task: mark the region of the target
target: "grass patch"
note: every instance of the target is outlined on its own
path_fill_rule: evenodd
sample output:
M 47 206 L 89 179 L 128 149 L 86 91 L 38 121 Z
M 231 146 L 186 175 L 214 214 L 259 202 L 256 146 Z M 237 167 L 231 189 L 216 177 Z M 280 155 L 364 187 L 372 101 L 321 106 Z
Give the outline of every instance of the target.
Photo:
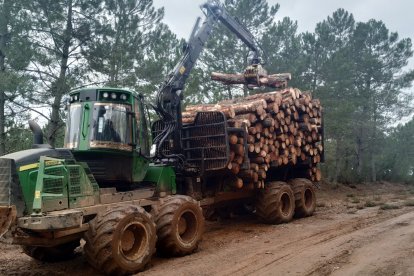
M 386 210 L 399 209 L 400 207 L 401 206 L 390 204 L 384 204 L 380 206 L 381 211 L 382 210 Z
M 350 201 L 355 204 L 360 203 L 360 199 L 358 198 L 354 198 Z
M 380 201 L 383 199 L 379 196 L 376 196 L 372 199 L 375 201 Z
M 406 200 L 404 203 L 405 206 L 414 206 L 414 199 L 408 199 L 410 200 Z
M 399 200 L 403 200 L 407 198 L 407 195 L 399 195 L 392 197 L 392 200 L 398 201 Z
M 377 206 L 377 203 L 376 203 L 372 201 L 366 201 L 365 206 L 366 207 L 373 207 Z

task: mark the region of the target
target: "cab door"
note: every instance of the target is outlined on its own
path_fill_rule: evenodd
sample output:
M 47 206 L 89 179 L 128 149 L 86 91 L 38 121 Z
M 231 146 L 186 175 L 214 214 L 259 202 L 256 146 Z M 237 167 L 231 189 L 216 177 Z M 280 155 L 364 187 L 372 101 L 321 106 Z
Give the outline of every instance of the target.
M 141 94 L 134 97 L 134 101 L 135 123 L 135 142 L 140 151 L 141 155 L 145 157 L 149 157 L 150 153 L 149 136 L 149 131 L 147 123 L 147 119 L 145 115 L 144 103 L 144 99 Z

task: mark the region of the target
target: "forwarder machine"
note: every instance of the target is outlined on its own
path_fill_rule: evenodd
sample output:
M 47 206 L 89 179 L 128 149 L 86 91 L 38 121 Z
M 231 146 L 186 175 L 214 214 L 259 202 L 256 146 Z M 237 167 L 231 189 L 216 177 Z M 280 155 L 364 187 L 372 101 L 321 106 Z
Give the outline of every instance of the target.
M 11 153 L 0 158 L 0 235 L 12 239 L 13 243 L 20 244 L 27 255 L 42 261 L 62 261 L 72 257 L 81 240 L 85 241 L 84 252 L 91 265 L 105 273 L 112 274 L 128 274 L 143 270 L 156 250 L 163 255 L 181 256 L 192 253 L 197 247 L 203 234 L 204 219 L 201 207 L 214 206 L 223 203 L 253 197 L 252 193 L 225 191 L 222 179 L 229 156 L 226 120 L 222 112 L 199 112 L 193 124 L 183 125 L 181 121 L 181 105 L 185 83 L 206 42 L 214 29 L 216 22 L 222 23 L 249 47 L 252 53 L 245 77 L 254 85 L 255 80 L 266 73 L 260 64 L 260 49 L 251 33 L 227 12 L 221 4 L 215 1 L 209 1 L 201 6 L 206 18 L 201 25 L 198 18 L 179 62 L 167 77 L 157 94 L 154 107 L 160 119 L 151 125 L 155 154 L 150 154 L 149 118 L 143 96 L 132 91 L 114 88 L 87 88 L 70 92 L 64 148 L 55 148 L 43 143 L 43 135 L 39 126 L 31 120 L 29 125 L 34 134 L 34 144 L 32 149 Z M 214 152 L 203 142 L 207 137 L 216 139 Z

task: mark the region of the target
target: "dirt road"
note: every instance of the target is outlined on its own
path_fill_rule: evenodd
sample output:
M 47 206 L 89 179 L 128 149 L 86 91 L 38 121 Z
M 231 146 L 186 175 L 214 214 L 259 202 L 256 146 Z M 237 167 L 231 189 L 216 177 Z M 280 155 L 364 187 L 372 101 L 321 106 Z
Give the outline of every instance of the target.
M 406 187 L 399 185 L 382 184 L 359 186 L 353 189 L 341 186 L 335 189 L 325 187 L 319 194 L 317 213 L 312 217 L 295 220 L 288 224 L 272 226 L 259 224 L 253 216 L 246 216 L 207 223 L 207 230 L 199 250 L 192 255 L 180 258 L 166 259 L 155 257 L 150 267 L 140 275 L 332 275 L 414 275 L 414 206 L 414 193 Z M 93 275 L 97 273 L 89 267 L 81 254 L 72 261 L 54 264 L 43 264 L 32 260 L 21 252 L 20 248 L 12 245 L 0 244 L 0 275 L 11 274 L 39 275 L 54 274 Z

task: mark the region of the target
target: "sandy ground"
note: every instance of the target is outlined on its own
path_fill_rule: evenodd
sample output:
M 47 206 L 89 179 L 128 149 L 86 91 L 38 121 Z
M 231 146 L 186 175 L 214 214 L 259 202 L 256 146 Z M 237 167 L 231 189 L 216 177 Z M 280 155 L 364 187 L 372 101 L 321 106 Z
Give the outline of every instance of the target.
M 140 275 L 316 275 L 414 275 L 414 206 L 414 189 L 400 185 L 384 183 L 359 185 L 353 188 L 342 186 L 333 187 L 325 185 L 318 193 L 318 207 L 314 216 L 302 219 L 297 219 L 287 224 L 279 225 L 264 225 L 259 223 L 253 215 L 245 216 L 211 222 L 207 222 L 206 233 L 198 251 L 189 256 L 169 259 L 154 257 L 150 267 Z M 97 275 L 96 271 L 89 267 L 81 253 L 81 247 L 77 257 L 71 261 L 52 264 L 40 263 L 23 254 L 18 246 L 0 243 L 0 275 Z

